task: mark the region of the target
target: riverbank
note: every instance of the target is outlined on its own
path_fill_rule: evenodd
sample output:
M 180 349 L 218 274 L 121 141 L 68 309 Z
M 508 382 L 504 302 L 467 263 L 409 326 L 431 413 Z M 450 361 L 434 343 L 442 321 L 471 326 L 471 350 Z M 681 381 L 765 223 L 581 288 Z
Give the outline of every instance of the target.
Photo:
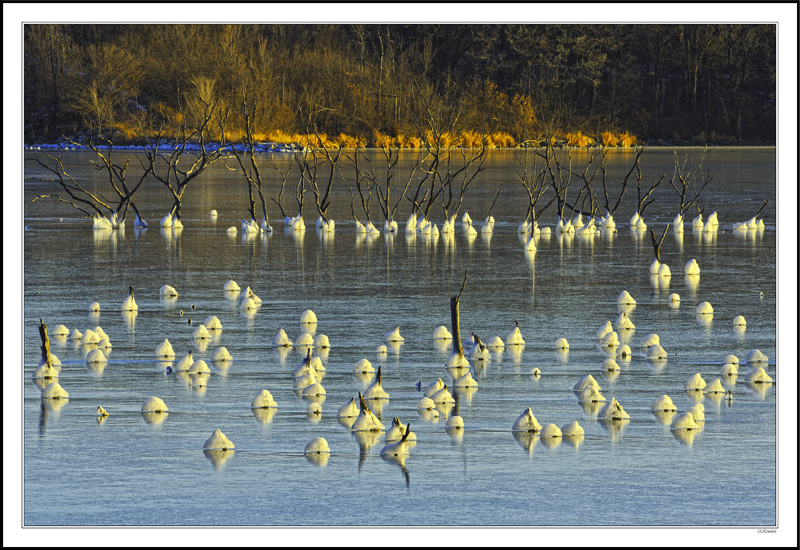
M 665 147 L 669 148 L 682 147 L 776 147 L 776 143 L 759 142 L 759 141 L 736 143 L 726 141 L 713 143 L 704 142 L 696 140 L 658 140 L 647 141 L 636 145 L 647 147 Z M 298 143 L 282 143 L 267 142 L 255 144 L 254 150 L 258 153 L 289 153 L 303 151 L 305 147 Z M 26 151 L 52 151 L 91 150 L 85 146 L 79 146 L 66 142 L 58 143 L 43 143 L 23 146 Z M 606 146 L 594 143 L 584 146 L 577 146 L 566 143 L 557 143 L 553 146 L 558 149 L 593 149 L 601 147 L 607 147 L 613 149 L 629 149 L 635 146 Z M 493 146 L 492 149 L 515 149 L 528 147 L 535 148 L 543 148 L 545 143 L 534 143 L 529 141 L 519 145 L 504 147 Z M 147 146 L 141 145 L 115 145 L 113 149 L 124 151 L 147 151 Z M 196 144 L 187 144 L 186 151 L 199 151 L 200 147 Z M 400 147 L 401 149 L 416 150 L 422 147 Z M 365 149 L 381 149 L 377 146 L 361 147 Z M 108 150 L 109 146 L 97 146 L 102 150 Z M 353 149 L 356 147 L 339 147 L 335 148 Z M 214 148 L 215 144 L 208 144 L 209 148 Z

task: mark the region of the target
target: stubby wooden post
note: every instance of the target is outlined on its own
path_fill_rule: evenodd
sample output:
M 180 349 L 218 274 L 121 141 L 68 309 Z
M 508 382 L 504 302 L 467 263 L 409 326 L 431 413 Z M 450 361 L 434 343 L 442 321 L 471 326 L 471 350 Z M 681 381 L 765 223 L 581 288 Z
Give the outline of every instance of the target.
M 453 335 L 453 352 L 456 353 L 463 354 L 460 333 L 459 304 L 459 296 L 454 296 L 450 298 L 451 324 Z
M 42 343 L 41 347 L 43 360 L 45 360 L 48 368 L 52 368 L 50 354 L 50 349 L 49 340 L 47 332 L 47 327 L 41 318 L 40 320 L 39 331 Z

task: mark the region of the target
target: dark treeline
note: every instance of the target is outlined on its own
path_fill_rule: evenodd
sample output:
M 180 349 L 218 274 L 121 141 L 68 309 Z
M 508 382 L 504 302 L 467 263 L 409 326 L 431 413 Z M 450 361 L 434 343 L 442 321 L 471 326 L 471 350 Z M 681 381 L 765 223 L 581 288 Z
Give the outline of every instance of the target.
M 237 106 L 244 94 L 256 109 L 252 114 L 255 135 L 276 140 L 276 130 L 288 135 L 306 130 L 311 111 L 315 128 L 330 135 L 344 134 L 372 139 L 378 132 L 392 136 L 417 133 L 420 127 L 413 105 L 420 94 L 456 108 L 461 131 L 509 134 L 515 143 L 578 131 L 601 142 L 603 133 L 629 132 L 641 142 L 742 143 L 774 143 L 776 134 L 776 27 L 768 25 L 415 25 L 26 25 L 24 36 L 24 83 L 25 139 L 28 143 L 52 140 L 90 128 L 115 129 L 134 140 L 134 119 L 143 112 L 179 117 L 183 95 L 190 87 L 212 90 L 230 107 L 229 129 L 236 131 L 244 127 Z

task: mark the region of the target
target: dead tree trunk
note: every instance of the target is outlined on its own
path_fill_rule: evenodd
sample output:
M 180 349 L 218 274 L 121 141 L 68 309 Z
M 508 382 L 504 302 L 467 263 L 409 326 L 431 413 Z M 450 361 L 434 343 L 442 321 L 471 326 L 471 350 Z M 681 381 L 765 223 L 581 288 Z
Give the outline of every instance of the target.
M 47 332 L 47 327 L 41 318 L 40 320 L 40 324 L 38 327 L 40 336 L 42 343 L 41 347 L 42 355 L 43 360 L 46 362 L 48 369 L 52 368 L 51 361 L 49 338 Z
M 659 263 L 661 262 L 660 257 L 660 249 L 669 228 L 669 223 L 665 228 L 665 229 L 660 239 L 657 239 L 655 233 L 652 229 L 650 230 L 652 245 L 653 245 L 655 258 Z
M 223 157 L 222 162 L 229 170 L 238 171 L 246 180 L 248 188 L 248 211 L 252 221 L 256 222 L 255 207 L 254 187 L 257 192 L 264 218 L 264 223 L 269 228 L 269 219 L 265 194 L 265 188 L 255 156 L 256 140 L 252 129 L 257 123 L 256 114 L 258 113 L 257 102 L 249 96 L 243 86 L 241 98 L 241 112 L 245 125 L 245 131 L 241 150 L 232 143 L 231 150 L 238 164 L 238 169 L 229 167 Z
M 385 225 L 390 227 L 394 221 L 394 214 L 405 196 L 418 169 L 422 166 L 423 160 L 426 155 L 424 149 L 418 152 L 416 161 L 409 172 L 404 186 L 398 198 L 392 204 L 391 199 L 391 192 L 393 183 L 400 154 L 400 149 L 392 149 L 385 144 L 381 149 L 384 157 L 386 168 L 384 183 L 379 182 L 379 178 L 372 168 L 371 162 L 369 171 L 365 171 L 364 175 L 376 189 L 379 201 L 379 205 L 384 216 L 385 221 Z M 385 193 L 382 186 L 385 185 Z
M 463 350 L 461 342 L 460 331 L 459 306 L 459 296 L 454 296 L 450 298 L 451 323 L 453 334 L 453 352 L 456 353 L 463 354 Z
M 330 204 L 329 198 L 338 164 L 342 152 L 341 148 L 337 149 L 334 155 L 327 147 L 315 126 L 314 131 L 314 136 L 316 141 L 314 155 L 313 177 L 310 180 L 311 191 L 312 190 L 319 215 L 324 222 L 328 222 L 327 210 Z M 317 176 L 319 166 L 326 162 L 330 167 L 330 172 L 327 177 L 327 181 L 324 185 L 324 191 L 320 190 Z M 320 150 L 323 154 L 322 158 L 316 159 Z M 310 133 L 307 132 L 307 139 L 311 144 Z
M 461 289 L 457 296 L 450 297 L 451 323 L 453 338 L 453 352 L 463 356 L 463 349 L 461 341 L 460 332 L 459 302 L 466 283 L 468 270 L 465 270 L 464 280 Z

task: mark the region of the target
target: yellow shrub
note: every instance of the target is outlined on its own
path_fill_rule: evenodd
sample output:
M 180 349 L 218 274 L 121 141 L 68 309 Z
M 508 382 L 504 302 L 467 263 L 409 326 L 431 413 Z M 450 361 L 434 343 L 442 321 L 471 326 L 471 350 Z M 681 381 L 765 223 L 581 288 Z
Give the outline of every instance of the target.
M 441 134 L 441 143 L 443 147 L 449 147 L 457 143 L 458 141 L 457 137 L 449 133 L 446 132 Z
M 341 133 L 334 140 L 335 144 L 340 148 L 354 148 L 358 146 L 360 142 L 358 138 Z
M 113 138 L 116 142 L 123 143 L 134 143 L 140 136 L 134 129 L 129 127 L 124 123 L 115 123 L 113 126 Z
M 230 142 L 237 143 L 244 141 L 245 137 L 245 131 L 238 129 L 228 129 L 226 132 L 226 140 Z M 218 139 L 216 135 L 213 139 Z
M 481 147 L 483 139 L 482 135 L 472 131 L 466 131 L 462 136 L 460 141 L 465 147 L 470 148 L 477 148 Z
M 290 143 L 294 143 L 300 141 L 298 134 L 291 135 L 281 130 L 277 130 L 272 130 L 264 134 L 263 140 L 270 142 L 287 144 Z
M 619 140 L 612 132 L 606 131 L 601 133 L 601 139 L 604 146 L 611 147 L 617 147 L 619 144 Z
M 636 144 L 637 141 L 635 136 L 631 135 L 626 131 L 619 136 L 622 147 L 630 147 Z
M 569 146 L 578 147 L 587 147 L 591 143 L 593 143 L 593 141 L 590 137 L 583 134 L 583 133 L 579 131 L 577 132 L 571 132 L 566 134 L 565 138 Z
M 404 146 L 407 147 L 417 149 L 422 148 L 423 144 L 422 140 L 416 136 L 411 136 L 406 138 L 404 142 Z
M 373 130 L 373 147 L 394 147 L 394 140 L 390 135 L 380 133 L 378 130 Z
M 496 132 L 491 135 L 491 139 L 497 147 L 513 147 L 517 144 L 514 139 L 510 134 L 503 132 Z
M 320 147 L 324 144 L 325 147 L 330 148 L 336 147 L 336 143 L 328 138 L 327 134 L 321 133 L 317 136 L 316 134 L 301 135 L 295 134 L 292 137 L 296 137 L 296 141 L 302 145 L 308 147 Z

